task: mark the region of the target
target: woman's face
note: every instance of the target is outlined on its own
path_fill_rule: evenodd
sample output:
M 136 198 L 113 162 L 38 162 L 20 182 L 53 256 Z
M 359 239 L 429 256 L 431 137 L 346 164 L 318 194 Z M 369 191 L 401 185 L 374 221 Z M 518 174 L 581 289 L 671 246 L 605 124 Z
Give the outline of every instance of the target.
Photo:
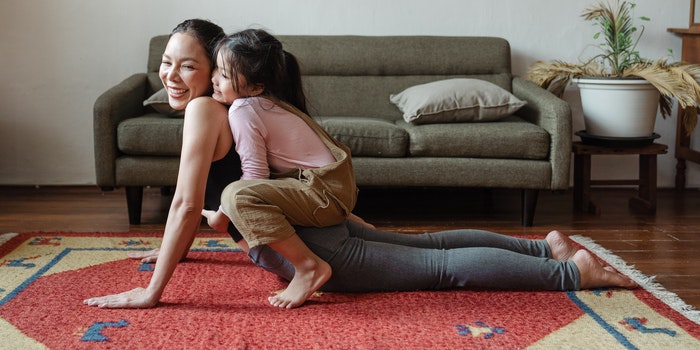
M 203 46 L 192 36 L 185 32 L 173 34 L 169 40 L 162 58 L 159 73 L 162 82 L 168 93 L 170 106 L 176 110 L 183 110 L 192 99 L 206 94 L 211 91 L 211 62 Z

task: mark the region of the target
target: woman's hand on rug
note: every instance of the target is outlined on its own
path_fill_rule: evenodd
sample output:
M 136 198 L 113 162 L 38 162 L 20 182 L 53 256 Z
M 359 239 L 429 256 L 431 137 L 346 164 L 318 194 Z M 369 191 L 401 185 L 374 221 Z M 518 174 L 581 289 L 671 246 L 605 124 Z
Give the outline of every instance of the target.
M 149 251 L 143 251 L 137 252 L 127 253 L 127 256 L 132 259 L 140 259 L 142 263 L 153 263 L 157 261 L 158 255 L 160 251 L 160 249 L 159 248 L 155 248 Z
M 160 248 L 155 248 L 149 251 L 137 252 L 127 253 L 127 257 L 134 259 L 140 259 L 142 263 L 156 263 L 160 252 Z M 184 256 L 179 261 L 184 261 L 187 255 L 187 251 L 185 251 Z
M 158 298 L 152 295 L 147 289 L 139 287 L 129 291 L 121 293 L 99 297 L 91 298 L 84 300 L 84 304 L 91 306 L 96 306 L 99 308 L 150 308 L 155 306 L 158 302 Z

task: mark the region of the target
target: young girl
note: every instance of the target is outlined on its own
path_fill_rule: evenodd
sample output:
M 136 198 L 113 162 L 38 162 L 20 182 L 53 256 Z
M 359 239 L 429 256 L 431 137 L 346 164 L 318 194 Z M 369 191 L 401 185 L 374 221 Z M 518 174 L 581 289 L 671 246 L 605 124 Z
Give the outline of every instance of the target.
M 298 63 L 293 55 L 283 50 L 282 45 L 276 38 L 264 31 L 251 29 L 227 36 L 219 44 L 216 56 L 217 66 L 213 74 L 214 99 L 230 106 L 229 121 L 236 149 L 241 159 L 242 178 L 224 189 L 219 212 L 203 211 L 211 227 L 223 232 L 230 219 L 251 247 L 268 245 L 290 261 L 295 269 L 295 274 L 286 290 L 278 295 L 269 298 L 271 305 L 287 308 L 299 306 L 330 278 L 332 272 L 329 265 L 309 250 L 296 233 L 292 225 L 323 227 L 339 224 L 349 217 L 355 204 L 357 193 L 349 149 L 335 140 L 307 115 L 306 106 Z

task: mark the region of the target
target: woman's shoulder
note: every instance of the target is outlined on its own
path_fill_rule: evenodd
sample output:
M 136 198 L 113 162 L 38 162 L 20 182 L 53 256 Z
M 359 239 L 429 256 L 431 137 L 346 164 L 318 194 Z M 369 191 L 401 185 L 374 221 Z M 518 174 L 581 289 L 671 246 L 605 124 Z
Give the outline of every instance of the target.
M 222 111 L 226 113 L 227 107 L 213 98 L 209 96 L 201 96 L 195 98 L 189 102 L 185 111 L 195 110 L 218 111 Z

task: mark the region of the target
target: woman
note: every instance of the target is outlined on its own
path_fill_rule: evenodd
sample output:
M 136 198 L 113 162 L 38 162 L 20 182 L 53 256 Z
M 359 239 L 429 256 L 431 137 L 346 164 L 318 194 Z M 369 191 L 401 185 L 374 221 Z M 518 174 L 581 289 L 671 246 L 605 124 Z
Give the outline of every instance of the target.
M 233 143 L 227 121 L 227 108 L 210 98 L 202 98 L 212 92 L 211 73 L 213 68 L 211 58 L 216 44 L 224 35 L 222 28 L 205 20 L 187 20 L 178 25 L 172 32 L 164 53 L 159 75 L 168 94 L 171 107 L 177 110 L 186 110 L 183 129 L 183 143 L 176 187 L 166 223 L 163 239 L 153 277 L 147 288 L 138 288 L 119 294 L 119 303 L 109 303 L 109 307 L 152 307 L 157 303 L 178 262 L 185 256 L 201 223 L 201 212 L 204 207 L 206 192 L 207 208 L 218 208 L 218 198 L 224 186 L 238 179 L 233 169 L 240 169 L 238 157 L 232 147 Z
M 240 161 L 233 150 L 233 142 L 227 119 L 227 107 L 208 97 L 203 97 L 211 92 L 212 55 L 214 44 L 223 34 L 221 28 L 206 21 L 188 20 L 177 26 L 172 33 L 164 54 L 160 72 L 161 79 L 168 92 L 170 105 L 177 110 L 186 109 L 183 133 L 183 143 L 177 185 L 168 216 L 160 249 L 136 257 L 149 261 L 158 260 L 149 285 L 145 288 L 136 288 L 122 293 L 86 299 L 84 304 L 107 308 L 148 308 L 156 305 L 178 262 L 185 256 L 200 225 L 201 215 L 210 216 L 215 212 L 204 210 L 205 198 L 209 209 L 218 209 L 219 196 L 224 187 L 239 177 L 233 170 L 240 169 Z M 459 244 L 446 244 L 450 237 L 457 237 L 458 243 L 476 247 L 491 255 L 487 279 L 498 287 L 507 280 L 517 266 L 502 263 L 515 255 L 544 267 L 538 271 L 533 269 L 520 279 L 540 281 L 537 285 L 531 285 L 527 289 L 547 289 L 552 283 L 549 277 L 552 273 L 563 273 L 569 287 L 559 287 L 555 290 L 591 288 L 607 286 L 634 287 L 635 282 L 601 265 L 589 253 L 582 251 L 575 252 L 562 235 L 555 231 L 540 241 L 521 240 L 488 232 L 479 233 L 480 240 L 467 242 L 459 235 L 448 233 L 444 237 L 428 235 L 417 236 L 385 233 L 346 221 L 346 223 L 330 228 L 296 228 L 299 235 L 318 256 L 329 261 L 335 272 L 323 290 L 408 290 L 459 287 L 458 283 L 465 283 L 464 287 L 475 286 L 468 282 L 446 281 L 440 285 L 418 284 L 413 276 L 402 282 L 395 280 L 402 275 L 386 267 L 384 257 L 393 257 L 397 249 L 423 249 L 417 253 L 427 261 L 412 259 L 402 264 L 400 255 L 388 260 L 408 268 L 416 263 L 429 268 L 429 262 L 443 258 L 441 250 L 450 250 L 449 255 L 459 256 L 458 251 L 450 248 Z M 294 273 L 290 265 L 264 244 L 250 251 L 251 258 L 261 265 L 287 278 Z M 250 252 L 245 241 L 229 224 L 229 232 L 245 252 Z M 372 274 L 374 281 L 388 281 L 385 286 L 369 284 L 362 274 Z M 452 265 L 451 269 L 466 273 L 467 266 Z M 425 271 L 427 278 L 440 277 L 430 270 Z M 362 248 L 363 260 L 355 248 Z M 540 278 L 528 278 L 537 273 Z M 494 244 L 496 248 L 483 249 Z M 547 257 L 534 257 L 530 254 Z M 523 245 L 531 248 L 521 249 Z

